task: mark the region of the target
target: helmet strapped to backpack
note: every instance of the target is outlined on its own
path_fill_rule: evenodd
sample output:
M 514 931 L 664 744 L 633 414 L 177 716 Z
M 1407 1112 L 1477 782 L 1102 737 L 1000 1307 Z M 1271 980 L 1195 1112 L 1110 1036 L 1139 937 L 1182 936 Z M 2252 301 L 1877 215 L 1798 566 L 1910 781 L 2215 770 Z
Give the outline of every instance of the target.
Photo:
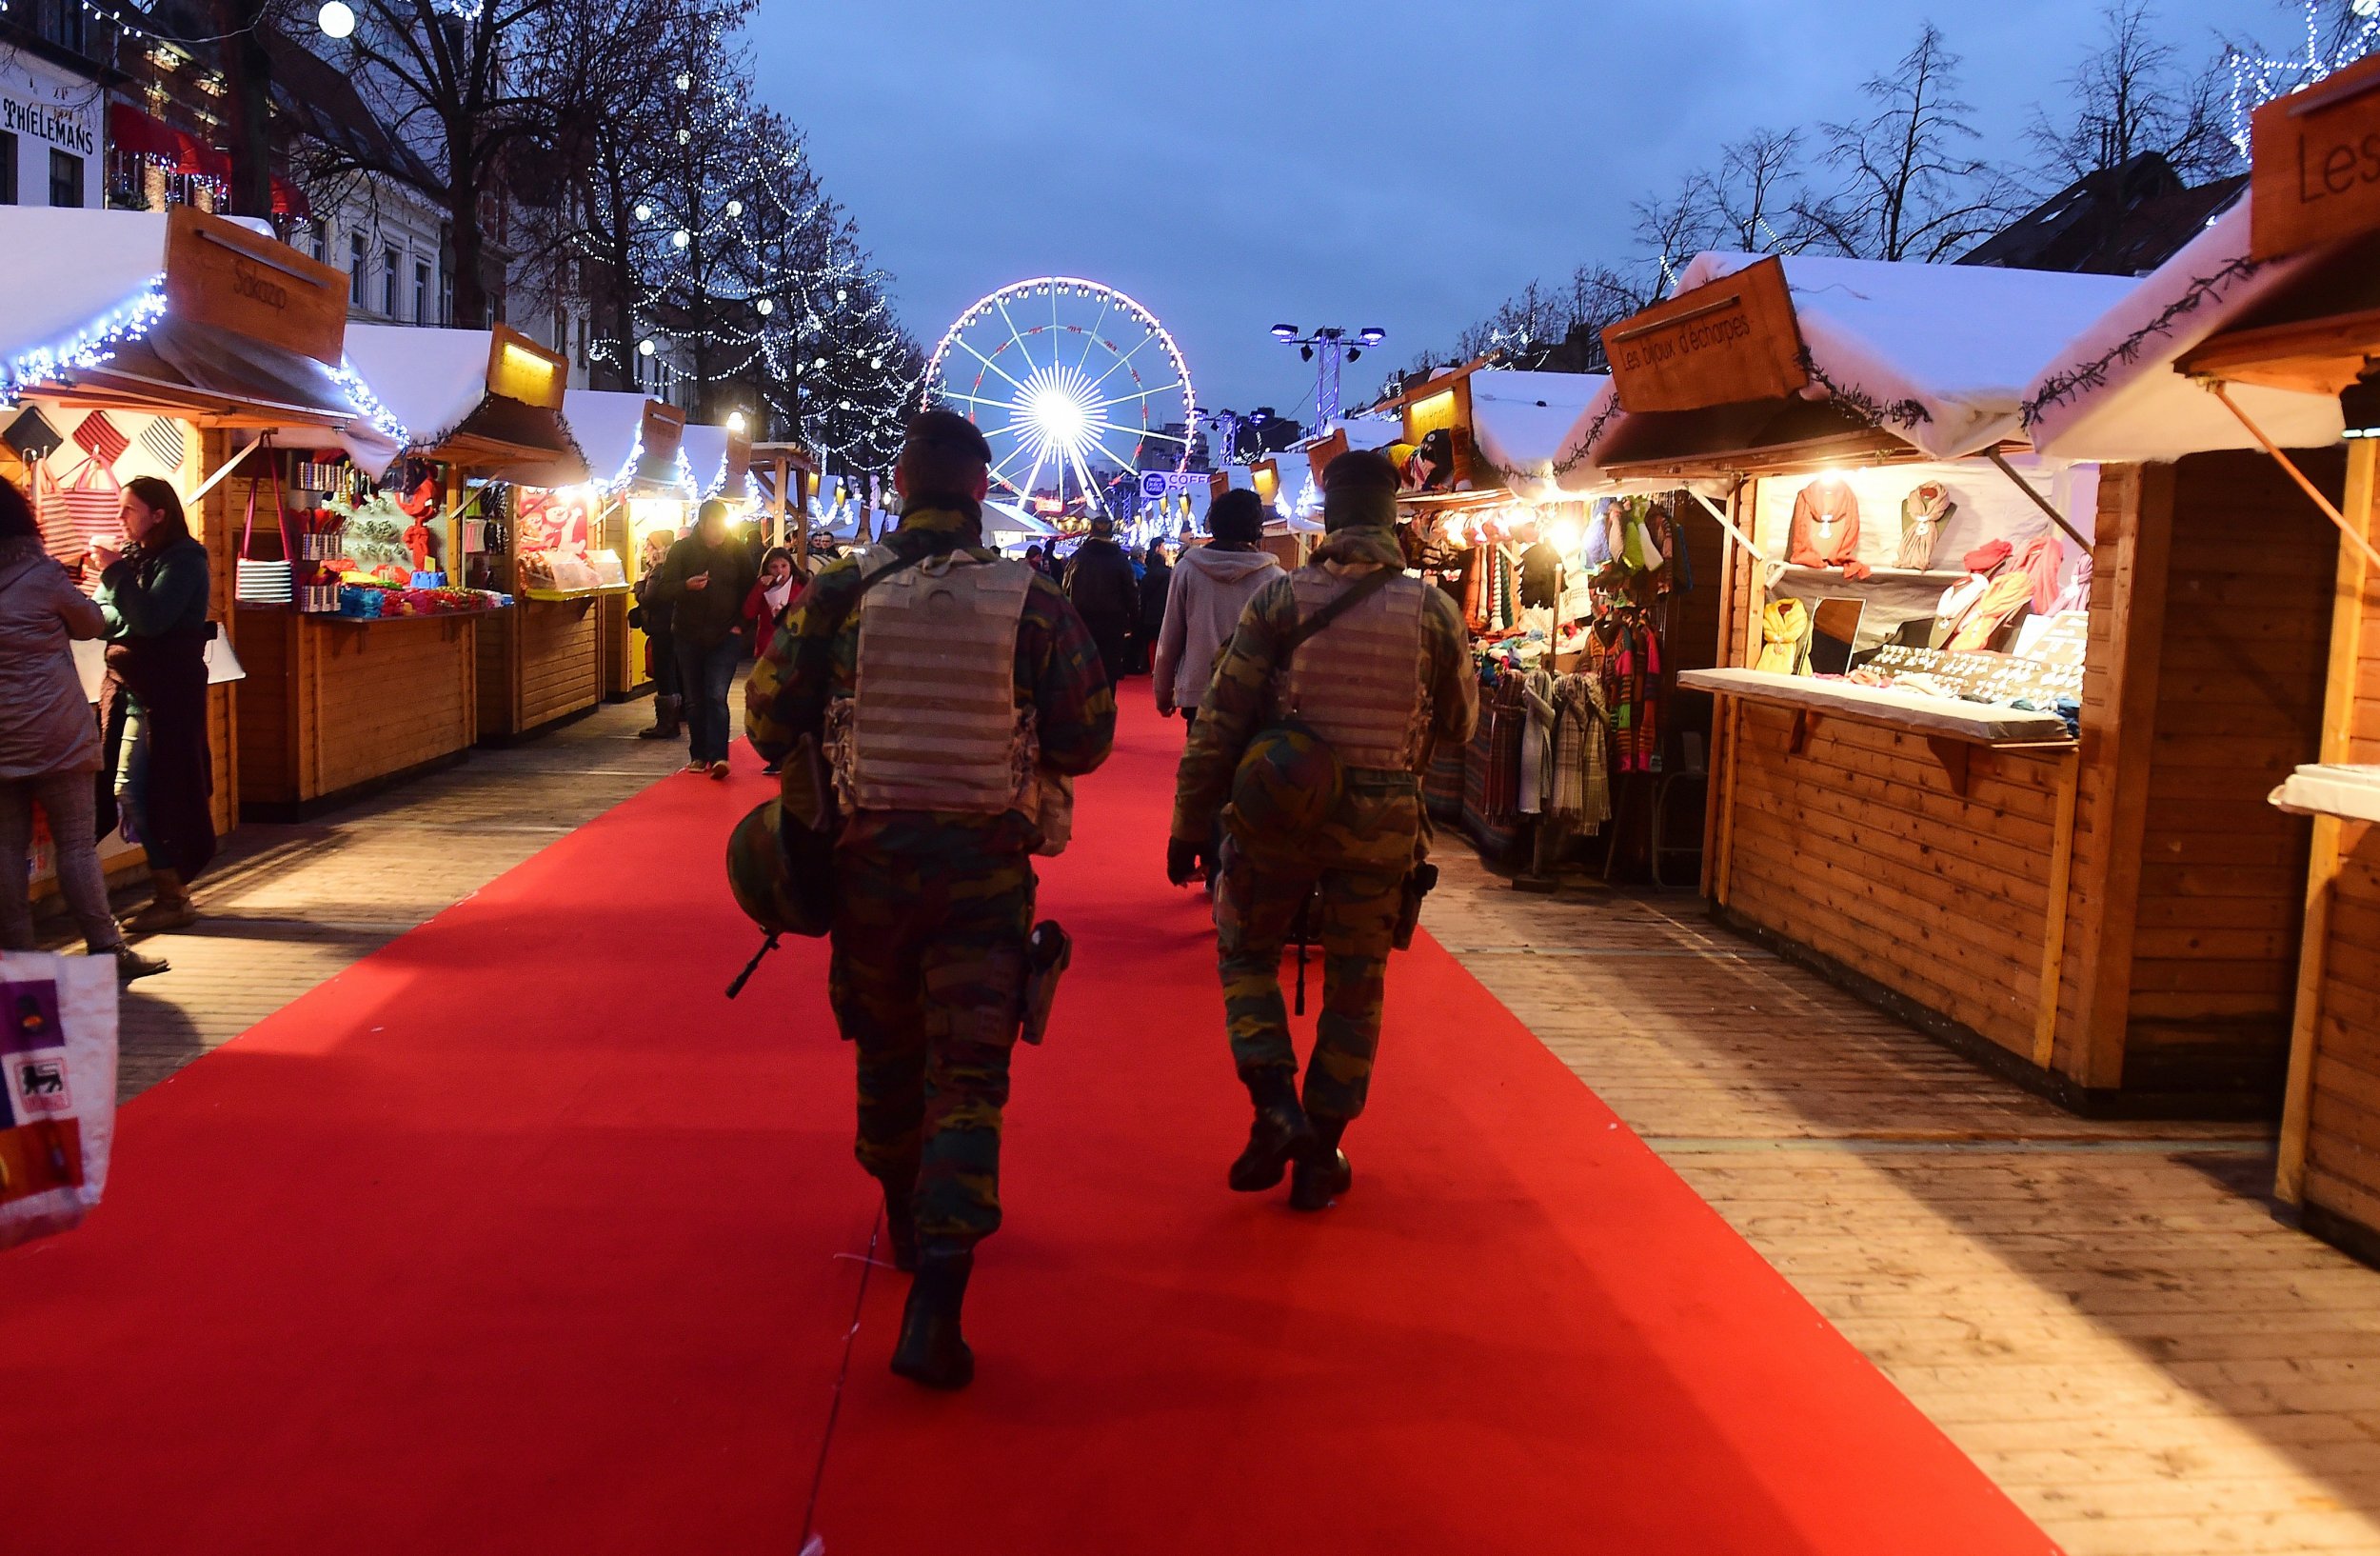
M 727 874 L 732 892 L 741 909 L 770 936 L 787 933 L 818 938 L 829 932 L 834 915 L 833 834 L 802 826 L 789 817 L 782 799 L 771 798 L 749 812 L 731 832 L 726 850 Z
M 1330 818 L 1344 795 L 1342 768 L 1329 745 L 1301 724 L 1284 721 L 1268 726 L 1252 737 L 1236 768 L 1232 784 L 1230 817 L 1235 835 L 1259 848 L 1281 850 L 1290 848 Z

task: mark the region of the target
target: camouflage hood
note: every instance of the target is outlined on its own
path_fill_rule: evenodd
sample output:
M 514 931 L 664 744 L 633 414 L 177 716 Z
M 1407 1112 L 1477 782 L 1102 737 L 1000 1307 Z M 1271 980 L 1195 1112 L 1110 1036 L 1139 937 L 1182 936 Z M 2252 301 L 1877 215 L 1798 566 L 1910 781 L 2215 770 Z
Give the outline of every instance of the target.
M 1405 562 L 1395 529 L 1377 526 L 1358 526 L 1332 532 L 1317 545 L 1308 563 L 1336 571 L 1357 570 L 1384 566 L 1403 569 Z

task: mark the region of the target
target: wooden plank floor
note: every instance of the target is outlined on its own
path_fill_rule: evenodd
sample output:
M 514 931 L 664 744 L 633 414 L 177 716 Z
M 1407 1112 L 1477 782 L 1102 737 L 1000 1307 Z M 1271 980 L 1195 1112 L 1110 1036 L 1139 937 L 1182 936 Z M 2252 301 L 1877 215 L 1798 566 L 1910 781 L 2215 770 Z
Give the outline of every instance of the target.
M 2286 1225 L 2271 1198 L 2271 1137 L 2253 1127 L 2086 1122 L 2031 1096 L 1826 984 L 1709 923 L 1696 898 L 1578 889 L 1554 897 L 1517 892 L 1455 843 L 1438 851 L 1446 879 L 1427 909 L 1430 929 L 2074 1556 L 2299 1551 L 2380 1552 L 2380 1275 Z
M 421 924 L 576 828 L 670 773 L 686 760 L 683 742 L 638 742 L 633 732 L 650 722 L 650 701 L 600 708 L 586 717 L 512 748 L 474 750 L 464 765 L 416 780 L 306 825 L 244 825 L 227 837 L 222 855 L 194 889 L 203 919 L 188 932 L 151 937 L 142 948 L 172 962 L 170 973 L 131 985 L 122 1005 L 120 1094 L 127 1099 L 157 1084 L 387 942 Z M 587 927 L 599 943 L 625 945 L 634 936 L 633 905 Z M 44 943 L 60 949 L 69 944 L 64 924 L 51 919 Z M 137 891 L 120 900 L 128 907 L 145 899 Z

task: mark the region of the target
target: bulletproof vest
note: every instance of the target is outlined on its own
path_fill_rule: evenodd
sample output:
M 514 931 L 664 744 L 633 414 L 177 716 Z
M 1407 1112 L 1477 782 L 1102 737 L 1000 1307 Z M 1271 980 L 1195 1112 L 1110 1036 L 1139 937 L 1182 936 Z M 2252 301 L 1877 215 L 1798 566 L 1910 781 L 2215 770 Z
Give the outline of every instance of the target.
M 1418 760 L 1427 708 L 1424 618 L 1428 585 L 1398 576 L 1298 647 L 1277 690 L 1279 711 L 1308 727 L 1327 743 L 1344 768 L 1410 772 Z M 1291 575 L 1299 619 L 1307 618 L 1357 581 L 1310 566 Z
M 891 574 L 870 588 L 860 604 L 856 686 L 836 749 L 839 787 L 855 808 L 998 813 L 1026 805 L 1035 788 L 1029 716 L 1021 716 L 1015 696 L 1014 659 L 1019 628 L 1034 573 L 1020 563 L 950 552 Z M 888 560 L 891 553 L 876 549 L 861 565 L 867 571 Z

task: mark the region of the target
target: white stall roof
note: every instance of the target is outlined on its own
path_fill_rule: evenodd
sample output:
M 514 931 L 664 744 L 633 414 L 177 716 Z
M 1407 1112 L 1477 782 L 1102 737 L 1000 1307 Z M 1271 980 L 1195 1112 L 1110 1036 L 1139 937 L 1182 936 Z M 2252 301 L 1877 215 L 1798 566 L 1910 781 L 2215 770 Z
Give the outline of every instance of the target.
M 2019 409 L 2053 353 L 2134 289 L 2133 279 L 1957 265 L 1896 263 L 1795 255 L 1782 262 L 1805 346 L 1818 379 L 1851 408 L 1938 459 L 1968 455 L 2021 431 Z M 1764 256 L 1715 252 L 1698 255 L 1679 273 L 1679 293 L 1748 268 Z
M 2317 253 L 2258 265 L 2248 258 L 2251 205 L 2245 198 L 2052 355 L 2025 397 L 2024 416 L 2036 448 L 2060 457 L 2103 461 L 2160 461 L 2206 450 L 2257 447 L 2254 440 L 2211 393 L 2177 371 L 2177 361 L 2310 268 Z M 2340 439 L 2344 423 L 2335 398 L 2240 384 L 2229 389 L 2241 408 L 2285 448 L 2327 446 Z
M 987 499 L 983 504 L 983 532 L 998 545 L 1020 539 L 1048 537 L 1059 533 L 1055 528 L 1011 505 L 995 499 Z
M 725 487 L 728 429 L 721 425 L 688 423 L 684 428 L 681 448 L 683 467 L 691 472 L 694 489 L 700 496 L 717 495 L 739 501 L 752 494 L 748 476 L 735 490 Z
M 1309 486 L 1315 486 L 1313 503 L 1319 504 L 1320 497 L 1319 487 L 1314 481 L 1310 456 L 1302 449 L 1294 449 L 1271 455 L 1279 483 L 1275 506 L 1287 517 L 1296 517 L 1300 500 Z
M 635 473 L 631 464 L 639 450 L 646 396 L 640 392 L 570 389 L 565 392 L 562 416 L 582 451 L 596 481 L 608 486 L 618 485 Z
M 58 352 L 100 321 L 134 304 L 163 284 L 168 222 L 165 213 L 24 206 L 0 209 L 0 233 L 12 259 L 8 307 L 0 312 L 0 363 L 5 363 L 7 385 L 14 385 L 39 354 Z
M 1475 449 L 1495 480 L 1523 497 L 1551 498 L 1557 490 L 1553 468 L 1567 436 L 1587 408 L 1609 383 L 1609 375 L 1484 369 L 1471 375 L 1470 386 Z
M 346 334 L 346 351 L 349 364 L 407 430 L 412 447 L 436 447 L 476 409 L 488 393 L 486 379 L 492 346 L 492 331 L 350 323 Z

